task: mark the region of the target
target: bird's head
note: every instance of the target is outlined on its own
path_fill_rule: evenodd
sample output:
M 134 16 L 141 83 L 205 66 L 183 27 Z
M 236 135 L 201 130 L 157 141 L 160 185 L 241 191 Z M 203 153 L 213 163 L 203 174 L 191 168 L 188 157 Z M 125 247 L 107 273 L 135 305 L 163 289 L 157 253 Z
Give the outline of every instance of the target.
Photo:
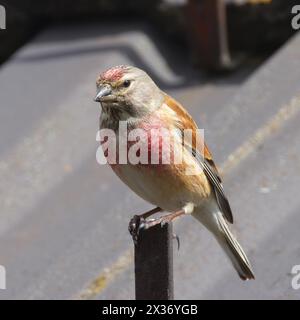
M 117 66 L 111 68 L 100 74 L 96 82 L 97 88 L 97 93 L 94 100 L 101 103 L 103 112 L 110 114 L 117 115 L 120 120 L 126 120 L 130 118 L 138 118 L 146 115 L 156 110 L 162 104 L 164 97 L 163 93 L 156 85 L 146 72 L 138 68 L 130 66 Z

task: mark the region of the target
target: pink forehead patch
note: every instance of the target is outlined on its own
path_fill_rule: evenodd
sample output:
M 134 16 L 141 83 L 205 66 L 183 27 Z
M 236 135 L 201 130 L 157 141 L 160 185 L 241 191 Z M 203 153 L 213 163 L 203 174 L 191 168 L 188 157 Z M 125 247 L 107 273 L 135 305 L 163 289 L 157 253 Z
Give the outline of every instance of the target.
M 116 81 L 120 79 L 124 74 L 125 68 L 125 66 L 118 66 L 111 68 L 107 70 L 100 75 L 100 77 L 102 80 L 111 81 Z

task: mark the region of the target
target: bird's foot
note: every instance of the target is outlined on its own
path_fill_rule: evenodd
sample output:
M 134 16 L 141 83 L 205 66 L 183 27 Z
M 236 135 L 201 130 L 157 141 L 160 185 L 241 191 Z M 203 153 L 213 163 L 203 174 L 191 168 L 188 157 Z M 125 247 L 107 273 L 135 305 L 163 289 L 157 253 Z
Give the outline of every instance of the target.
M 137 243 L 138 238 L 140 231 L 140 230 L 145 229 L 146 224 L 147 222 L 145 218 L 142 216 L 136 215 L 130 220 L 129 224 L 128 229 L 130 233 L 135 244 Z
M 143 216 L 135 215 L 130 221 L 128 229 L 132 237 L 135 244 L 136 244 L 141 230 L 146 230 L 159 224 L 163 227 L 164 224 L 169 222 L 165 221 L 164 217 L 162 217 L 155 219 L 148 219 L 146 220 Z
M 161 224 L 162 228 L 167 222 L 160 218 L 156 219 L 149 219 L 147 220 L 140 216 L 136 215 L 131 219 L 131 220 L 128 228 L 131 235 L 135 244 L 136 244 L 141 230 L 145 230 L 150 228 L 156 225 Z M 179 251 L 180 247 L 180 240 L 178 235 L 174 234 L 172 236 L 172 240 L 176 240 L 177 244 L 177 248 Z
M 147 223 L 146 218 L 158 212 L 162 211 L 162 209 L 158 207 L 155 208 L 140 215 L 136 215 L 130 220 L 128 228 L 131 235 L 135 244 L 136 244 L 140 230 L 146 228 L 147 230 Z M 149 219 L 150 222 L 154 220 L 153 219 Z
M 129 232 L 130 233 L 135 244 L 136 244 L 138 237 L 141 223 L 142 225 L 143 223 L 144 222 L 140 220 L 144 220 L 144 219 L 137 215 L 134 215 L 132 219 L 130 220 L 128 228 Z
M 131 235 L 135 244 L 137 243 L 138 237 L 141 230 L 145 230 L 160 224 L 162 228 L 165 224 L 172 222 L 175 219 L 185 214 L 185 210 L 180 210 L 160 217 L 155 219 L 148 219 L 146 220 L 143 215 L 135 215 L 130 221 L 129 226 L 128 228 Z M 178 246 L 178 250 L 180 246 L 179 238 L 175 234 L 175 237 L 173 237 L 177 240 Z

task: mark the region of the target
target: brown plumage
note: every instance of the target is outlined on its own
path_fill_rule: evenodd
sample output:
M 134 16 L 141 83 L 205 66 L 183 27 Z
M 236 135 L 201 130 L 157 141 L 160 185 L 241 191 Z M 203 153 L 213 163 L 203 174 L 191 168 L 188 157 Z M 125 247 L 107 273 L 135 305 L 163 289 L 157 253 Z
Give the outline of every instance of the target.
M 192 146 L 193 154 L 196 158 L 198 153 L 200 153 L 202 159 L 204 159 L 204 163 L 200 165 L 202 165 L 204 171 L 214 190 L 220 209 L 226 218 L 228 222 L 233 223 L 233 218 L 230 206 L 228 201 L 224 193 L 221 179 L 216 166 L 212 158 L 212 155 L 209 150 L 205 142 L 203 140 L 204 149 L 204 154 L 202 154 L 202 148 L 200 151 L 197 147 L 196 140 L 196 129 L 198 128 L 194 120 L 182 106 L 176 101 L 172 98 L 166 95 L 164 103 L 170 107 L 175 112 L 180 120 L 179 124 L 181 130 L 192 129 L 193 135 Z

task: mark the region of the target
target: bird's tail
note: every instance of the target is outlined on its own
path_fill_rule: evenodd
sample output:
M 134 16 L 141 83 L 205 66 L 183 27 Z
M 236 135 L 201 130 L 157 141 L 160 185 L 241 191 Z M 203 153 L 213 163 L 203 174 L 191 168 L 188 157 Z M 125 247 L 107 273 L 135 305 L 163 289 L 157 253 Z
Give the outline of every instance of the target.
M 217 214 L 217 219 L 221 233 L 221 235 L 219 231 L 219 235 L 215 235 L 218 241 L 231 261 L 234 267 L 242 280 L 254 279 L 254 275 L 249 261 L 241 246 L 232 234 L 222 214 Z

